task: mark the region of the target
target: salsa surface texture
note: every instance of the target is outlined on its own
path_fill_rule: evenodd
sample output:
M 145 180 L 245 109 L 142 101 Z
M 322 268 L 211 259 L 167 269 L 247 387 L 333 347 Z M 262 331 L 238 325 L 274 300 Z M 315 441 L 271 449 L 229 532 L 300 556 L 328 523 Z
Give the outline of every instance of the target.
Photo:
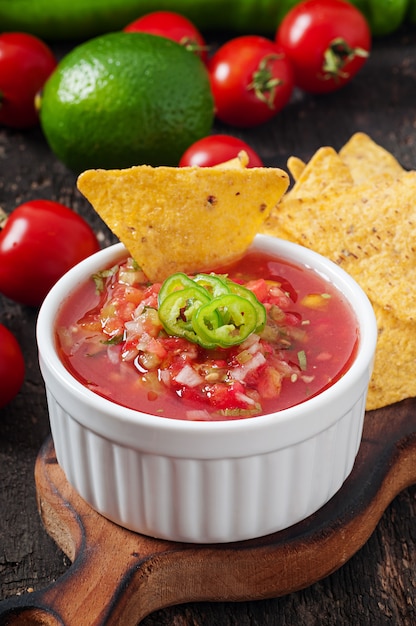
M 353 360 L 358 341 L 357 323 L 350 306 L 338 289 L 312 270 L 257 250 L 250 250 L 243 258 L 231 265 L 215 269 L 213 273 L 222 280 L 230 280 L 250 290 L 266 310 L 266 324 L 236 345 L 208 349 L 184 337 L 167 333 L 158 315 L 158 300 L 161 284 L 151 284 L 131 258 L 123 260 L 111 268 L 105 268 L 70 295 L 63 304 L 56 321 L 56 341 L 61 360 L 75 378 L 94 392 L 121 405 L 148 413 L 172 418 L 203 421 L 246 418 L 274 412 L 301 403 L 331 385 L 344 374 Z

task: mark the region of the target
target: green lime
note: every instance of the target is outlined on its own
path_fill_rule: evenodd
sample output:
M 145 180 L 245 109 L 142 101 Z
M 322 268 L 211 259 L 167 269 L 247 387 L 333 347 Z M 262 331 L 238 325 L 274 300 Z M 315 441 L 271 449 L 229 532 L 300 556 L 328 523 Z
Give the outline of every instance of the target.
M 115 32 L 98 37 L 79 45 L 63 58 L 47 82 L 38 100 L 41 125 L 45 136 L 53 152 L 70 168 L 76 171 L 95 168 L 113 169 L 142 164 L 176 166 L 182 154 L 194 142 L 210 133 L 214 115 L 214 106 L 207 69 L 201 60 L 182 46 L 168 39 L 144 33 Z

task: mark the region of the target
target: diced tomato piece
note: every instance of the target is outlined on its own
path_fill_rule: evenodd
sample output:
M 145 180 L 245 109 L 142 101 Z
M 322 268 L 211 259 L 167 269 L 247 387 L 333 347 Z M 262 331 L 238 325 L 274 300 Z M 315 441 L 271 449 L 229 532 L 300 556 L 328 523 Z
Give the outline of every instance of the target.
M 126 287 L 124 291 L 124 300 L 127 302 L 134 304 L 135 304 L 136 307 L 143 299 L 143 294 L 142 290 L 129 286 L 131 287 Z
M 237 381 L 233 381 L 231 384 L 221 383 L 210 385 L 205 388 L 205 394 L 211 405 L 218 409 L 224 410 L 241 409 L 247 408 L 247 403 L 241 399 L 246 395 L 246 391 L 244 385 Z
M 149 341 L 147 345 L 147 352 L 151 353 L 159 357 L 160 360 L 166 358 L 167 352 L 163 345 L 161 341 L 152 337 Z
M 285 322 L 287 325 L 295 327 L 300 325 L 302 321 L 301 315 L 296 312 L 286 312 L 285 315 Z
M 264 302 L 266 300 L 268 293 L 268 287 L 266 281 L 262 278 L 258 278 L 260 279 L 250 281 L 245 284 L 245 287 L 254 293 L 257 298 L 260 302 Z
M 274 304 L 284 310 L 291 306 L 292 302 L 291 298 L 277 285 L 272 285 L 269 289 L 267 297 L 267 303 Z
M 261 377 L 260 376 L 258 380 L 258 390 L 262 398 L 270 398 L 277 397 L 280 393 L 282 381 L 282 376 L 280 372 L 276 369 L 272 367 L 268 366 L 263 369 Z

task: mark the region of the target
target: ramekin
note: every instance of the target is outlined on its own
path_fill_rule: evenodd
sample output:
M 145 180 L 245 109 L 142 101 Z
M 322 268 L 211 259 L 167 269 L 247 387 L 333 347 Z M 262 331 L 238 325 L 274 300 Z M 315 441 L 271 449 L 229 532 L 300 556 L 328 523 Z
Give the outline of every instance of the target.
M 312 251 L 296 244 L 259 234 L 252 245 L 313 269 L 340 290 L 355 312 L 359 330 L 359 344 L 354 361 L 344 376 L 328 389 L 299 405 L 268 415 L 232 421 L 196 422 L 150 415 L 122 407 L 97 395 L 75 380 L 60 361 L 55 345 L 54 326 L 58 310 L 69 294 L 92 274 L 127 254 L 122 244 L 116 244 L 91 256 L 69 271 L 52 289 L 44 301 L 38 316 L 37 335 L 40 365 L 46 389 L 52 436 L 58 461 L 71 485 L 92 508 L 117 524 L 136 532 L 166 540 L 196 543 L 222 543 L 251 539 L 281 530 L 304 519 L 322 507 L 340 488 L 352 470 L 361 439 L 367 391 L 373 365 L 377 335 L 375 316 L 367 296 L 353 279 L 335 264 Z

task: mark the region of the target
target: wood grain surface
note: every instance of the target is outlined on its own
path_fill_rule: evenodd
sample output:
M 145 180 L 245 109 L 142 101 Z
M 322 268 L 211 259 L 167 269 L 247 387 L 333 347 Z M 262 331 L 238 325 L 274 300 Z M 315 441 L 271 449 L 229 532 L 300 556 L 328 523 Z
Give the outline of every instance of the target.
M 205 601 L 214 602 L 256 600 L 286 595 L 309 586 L 342 567 L 363 545 L 372 534 L 385 510 L 395 496 L 410 485 L 416 483 L 416 401 L 412 399 L 385 409 L 366 414 L 361 446 L 352 472 L 341 489 L 325 506 L 302 522 L 283 531 L 253 540 L 219 545 L 196 545 L 158 540 L 128 531 L 98 515 L 70 486 L 57 462 L 52 439 L 47 439 L 38 456 L 35 468 L 38 507 L 45 529 L 73 563 L 66 574 L 43 590 L 4 601 L 0 609 L 0 620 L 19 626 L 35 615 L 43 615 L 44 622 L 60 620 L 67 626 L 76 626 L 80 624 L 134 626 L 150 613 L 169 606 L 186 602 Z
M 416 487 L 403 484 L 400 493 L 390 492 L 392 502 L 372 511 L 373 519 L 381 516 L 368 539 L 368 526 L 358 524 L 353 534 L 353 555 L 338 569 L 324 572 L 307 588 L 291 587 L 275 593 L 272 584 L 261 599 L 233 593 L 216 597 L 210 592 L 206 574 L 210 567 L 202 560 L 196 586 L 201 590 L 198 598 L 185 593 L 174 606 L 163 608 L 163 602 L 157 597 L 152 606 L 152 612 L 141 620 L 141 626 L 236 626 L 303 625 L 307 626 L 356 625 L 413 625 L 416 621 Z M 287 158 L 292 154 L 307 160 L 321 145 L 332 145 L 338 150 L 355 131 L 363 131 L 392 152 L 406 168 L 416 169 L 416 31 L 404 29 L 393 36 L 376 40 L 368 63 L 352 83 L 341 91 L 321 97 L 296 93 L 291 104 L 271 123 L 243 132 L 217 123 L 214 130 L 242 137 L 258 151 L 266 164 L 286 168 Z M 0 297 L 0 321 L 16 333 L 25 355 L 26 376 L 23 388 L 15 400 L 0 411 L 0 600 L 0 608 L 19 602 L 26 606 L 28 594 L 39 598 L 48 587 L 53 589 L 59 579 L 71 575 L 71 560 L 48 534 L 38 513 L 34 472 L 36 460 L 50 432 L 44 390 L 38 366 L 35 339 L 36 311 Z M 99 234 L 103 247 L 115 240 L 76 190 L 74 175 L 51 154 L 39 128 L 24 132 L 1 128 L 0 133 L 0 206 L 8 212 L 27 199 L 44 198 L 60 201 L 72 207 L 87 219 Z M 245 588 L 258 589 L 258 577 L 282 579 L 292 572 L 286 560 L 262 574 L 247 566 L 240 575 Z M 388 451 L 396 418 L 413 403 L 409 401 L 383 412 L 382 440 Z M 19 616 L 20 624 L 60 624 L 60 619 L 32 611 Z M 374 473 L 385 470 L 390 456 L 386 453 L 374 459 L 374 466 L 360 480 L 364 495 Z M 409 477 L 413 475 L 415 460 L 410 455 L 406 464 Z M 351 552 L 350 537 L 345 535 L 346 555 Z M 3 614 L 0 624 L 12 624 L 11 617 Z M 57 55 L 63 55 L 70 47 L 55 47 Z

